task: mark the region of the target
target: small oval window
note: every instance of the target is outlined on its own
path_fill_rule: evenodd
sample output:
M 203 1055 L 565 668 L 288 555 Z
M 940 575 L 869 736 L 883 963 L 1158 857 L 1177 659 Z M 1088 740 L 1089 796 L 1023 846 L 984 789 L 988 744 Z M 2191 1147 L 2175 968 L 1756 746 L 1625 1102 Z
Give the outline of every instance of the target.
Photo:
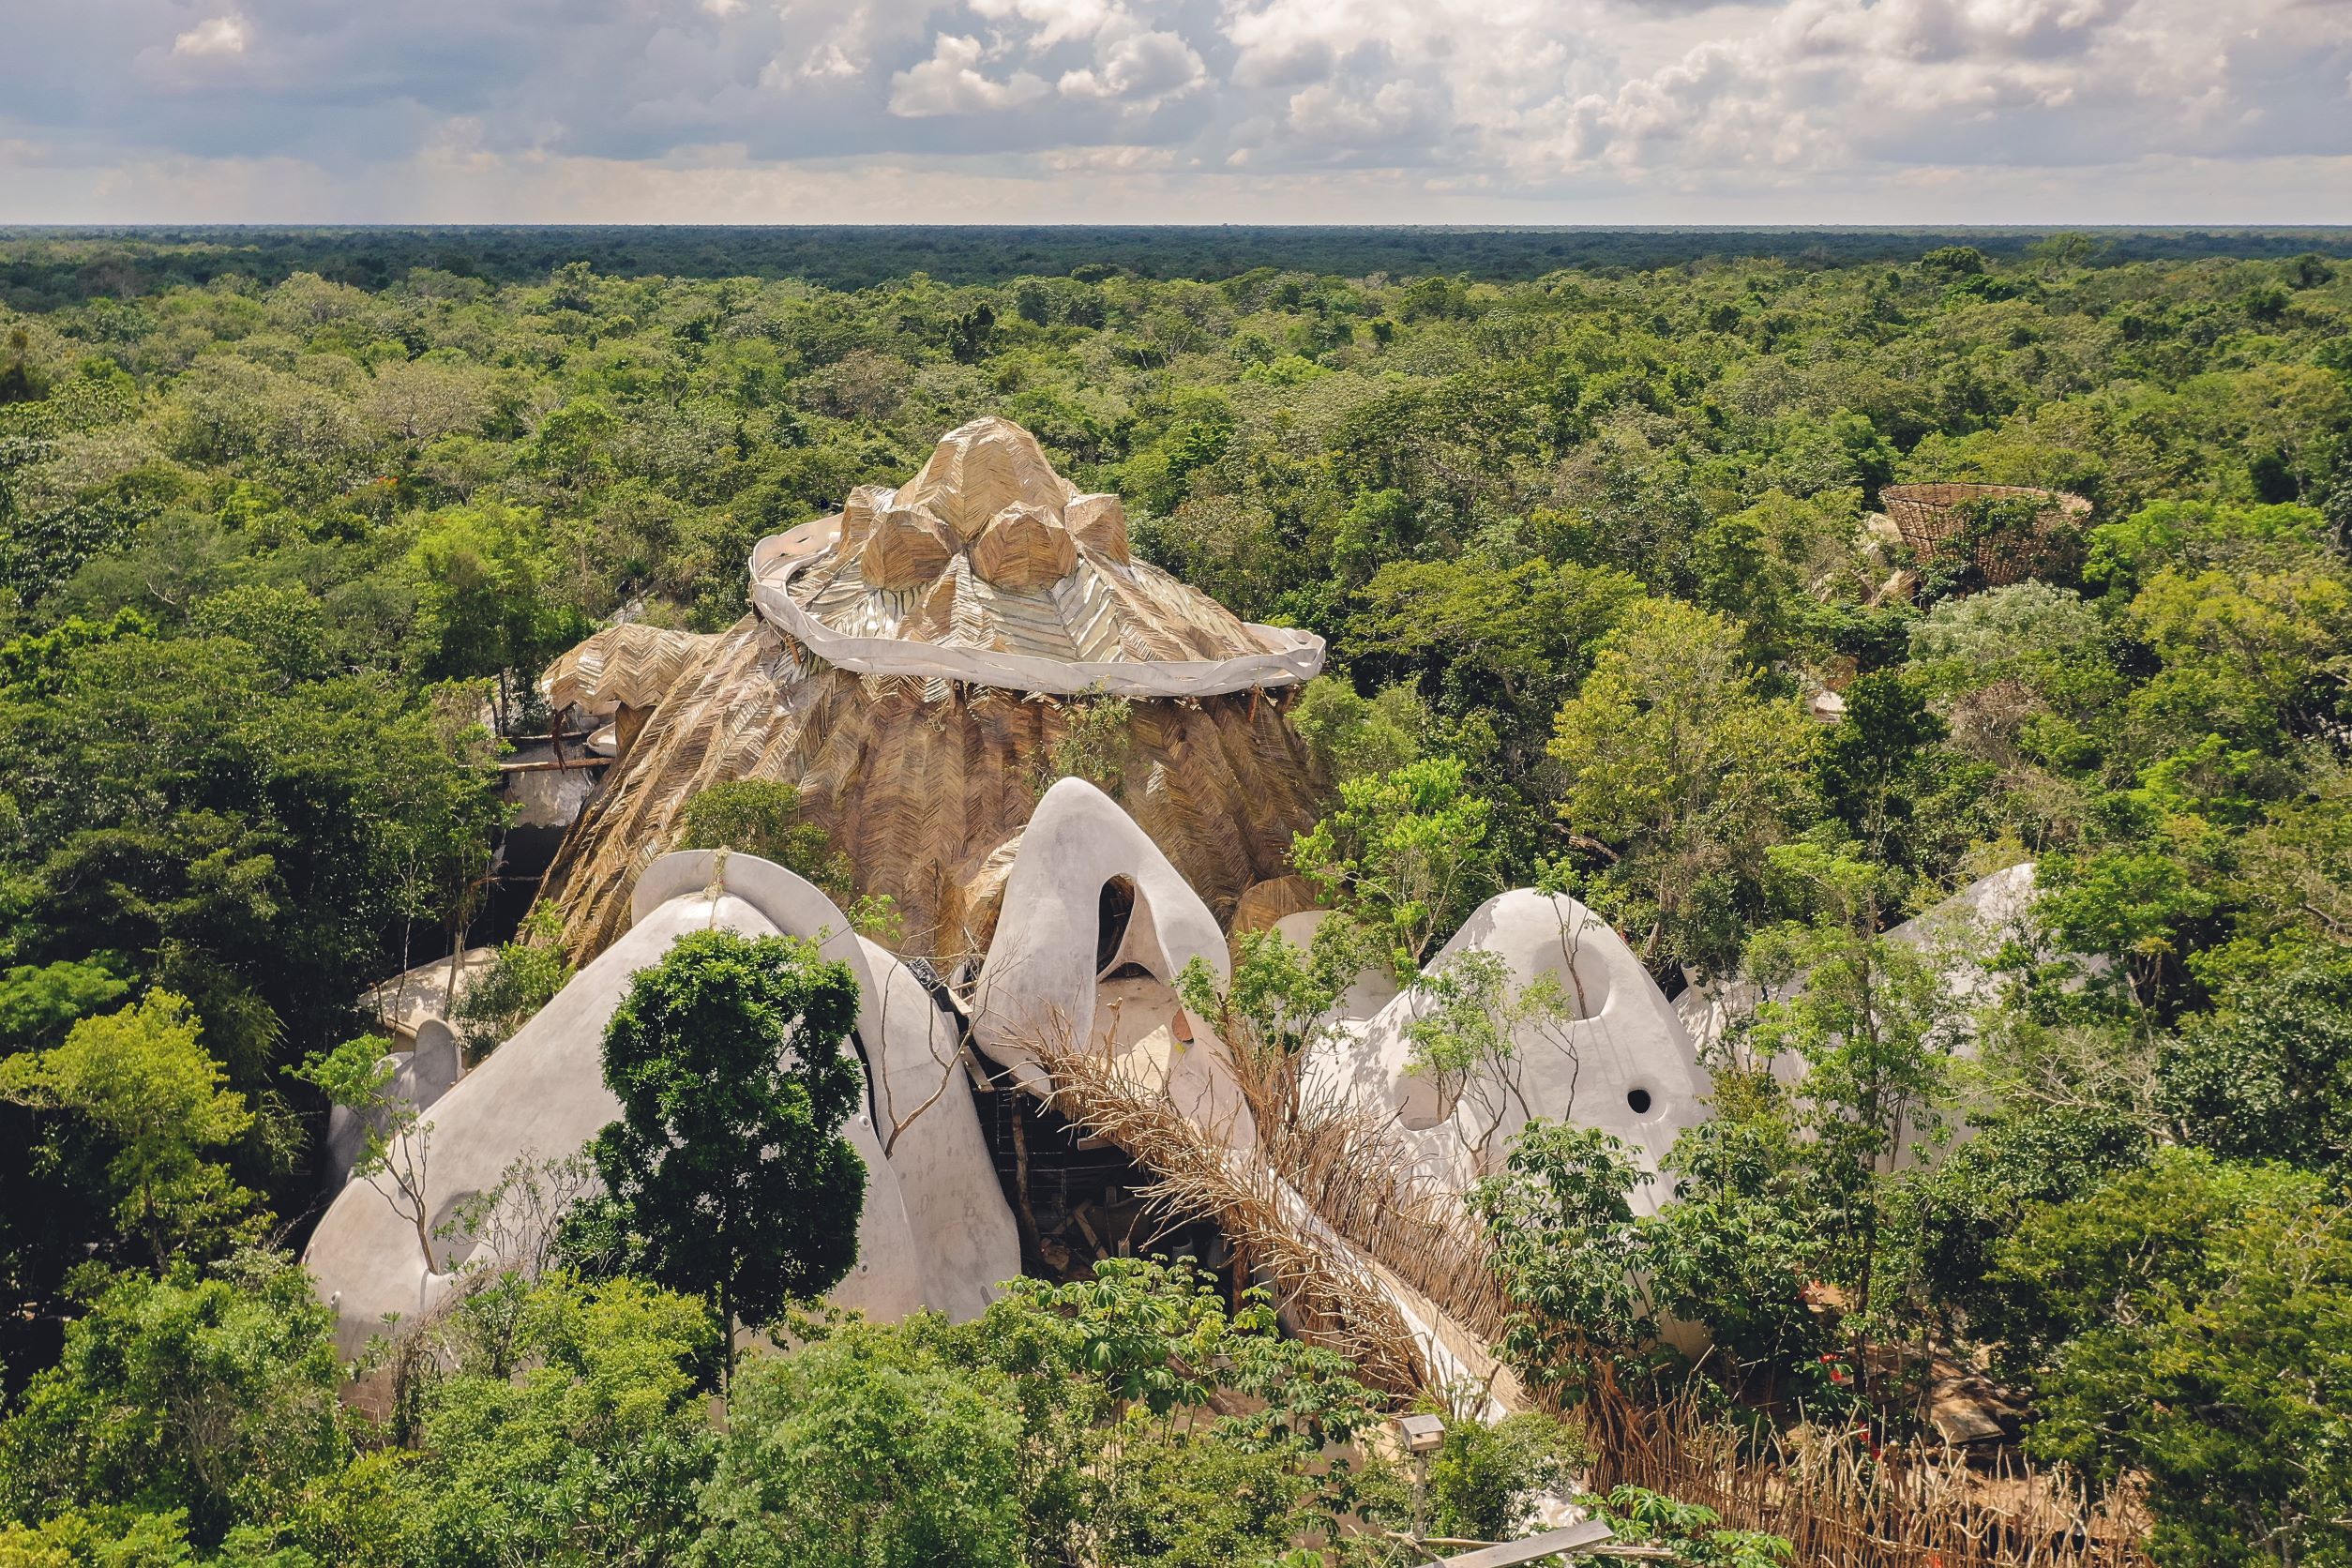
M 1651 1095 L 1648 1090 L 1641 1088 L 1636 1088 L 1630 1090 L 1626 1097 L 1628 1106 L 1636 1116 L 1649 1114 L 1652 1102 Z

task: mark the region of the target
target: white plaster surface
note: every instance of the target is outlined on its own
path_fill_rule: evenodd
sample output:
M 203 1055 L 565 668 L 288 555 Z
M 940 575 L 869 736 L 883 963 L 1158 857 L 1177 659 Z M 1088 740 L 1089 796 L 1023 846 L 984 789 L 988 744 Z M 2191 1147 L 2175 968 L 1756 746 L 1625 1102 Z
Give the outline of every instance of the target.
M 1023 1041 L 1040 1035 L 1093 1040 L 1097 1031 L 1098 980 L 1095 963 L 1102 888 L 1113 878 L 1126 878 L 1135 887 L 1135 907 L 1123 943 L 1111 967 L 1133 961 L 1169 986 L 1196 956 L 1209 963 L 1222 981 L 1230 972 L 1225 938 L 1212 912 L 1146 834 L 1106 794 L 1082 779 L 1063 778 L 1049 788 L 1032 817 L 1006 884 L 994 940 L 973 995 L 973 1039 L 991 1058 L 1031 1080 L 1040 1072 Z M 1193 1120 L 1238 1148 L 1254 1144 L 1255 1131 L 1213 1036 L 1200 1019 L 1186 1017 L 1192 1042 L 1174 1042 L 1165 1078 L 1168 1096 Z
M 1371 1015 L 1352 1014 L 1316 1054 L 1309 1082 L 1382 1106 L 1395 1112 L 1401 1134 L 1438 1175 L 1458 1190 L 1497 1168 L 1519 1128 L 1535 1116 L 1599 1128 L 1623 1139 L 1653 1172 L 1680 1132 L 1703 1118 L 1708 1083 L 1686 1029 L 1636 957 L 1609 927 L 1575 899 L 1522 889 L 1501 894 L 1480 907 L 1429 963 L 1434 972 L 1469 948 L 1494 953 L 1506 962 L 1515 988 L 1553 976 L 1575 1004 L 1575 1019 L 1558 1041 L 1528 1030 L 1516 1041 L 1515 1078 L 1508 1082 L 1490 1077 L 1466 1088 L 1449 1115 L 1427 1078 L 1410 1071 L 1411 1044 L 1405 1030 L 1430 1006 L 1425 994 L 1393 991 Z M 1382 982 L 1368 976 L 1350 994 L 1349 1009 L 1381 997 Z M 1651 1212 L 1667 1194 L 1654 1182 L 1634 1195 L 1636 1207 Z M 1649 1099 L 1637 1111 L 1630 1099 L 1637 1090 Z
M 963 1318 L 978 1313 L 995 1282 L 1018 1273 L 1018 1241 L 960 1077 L 936 1062 L 942 1020 L 904 967 L 855 936 L 828 899 L 796 876 L 748 856 L 731 856 L 718 888 L 711 853 L 666 856 L 644 873 L 636 925 L 585 968 L 528 1024 L 436 1103 L 425 1120 L 428 1204 L 436 1225 L 468 1197 L 490 1189 L 516 1159 L 573 1153 L 620 1112 L 601 1076 L 600 1038 L 634 972 L 656 961 L 680 934 L 715 926 L 754 935 L 831 933 L 823 951 L 849 962 L 861 980 L 860 1036 L 882 1056 L 871 1098 L 883 1123 L 862 1108 L 843 1130 L 868 1168 L 857 1266 L 828 1299 L 890 1319 L 927 1304 Z M 429 1270 L 410 1225 L 383 1195 L 362 1182 L 341 1191 L 313 1235 L 305 1259 L 339 1313 L 339 1343 L 356 1351 L 392 1312 L 413 1318 L 449 1288 L 448 1256 Z M 890 1105 L 903 1104 L 918 1082 L 927 1095 L 945 1078 L 946 1093 L 884 1155 Z M 889 988 L 872 984 L 879 969 Z

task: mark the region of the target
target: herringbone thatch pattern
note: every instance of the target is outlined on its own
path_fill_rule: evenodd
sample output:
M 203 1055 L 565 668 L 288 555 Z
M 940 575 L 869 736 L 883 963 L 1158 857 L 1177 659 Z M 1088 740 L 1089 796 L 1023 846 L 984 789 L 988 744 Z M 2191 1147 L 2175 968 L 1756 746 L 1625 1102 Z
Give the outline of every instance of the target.
M 1132 697 L 1118 781 L 1099 778 L 1222 918 L 1253 883 L 1287 873 L 1290 837 L 1313 822 L 1318 793 L 1310 758 L 1273 693 L 1319 669 L 1322 645 L 1308 634 L 1249 626 L 1210 598 L 1130 556 L 1118 498 L 1079 494 L 1018 426 L 986 418 L 952 430 L 904 490 L 859 487 L 842 512 L 763 541 L 751 557 L 755 612 L 725 634 L 700 638 L 628 626 L 606 630 L 560 658 L 546 677 L 551 701 L 608 713 L 618 705 L 654 711 L 574 827 L 548 878 L 575 953 L 598 951 L 625 927 L 637 870 L 675 845 L 686 803 L 716 781 L 761 777 L 797 785 L 807 812 L 850 860 L 859 890 L 896 900 L 904 951 L 949 960 L 981 952 L 991 933 L 1009 856 L 1000 852 L 1026 823 L 1078 705 L 1109 689 Z
M 715 781 L 757 776 L 797 784 L 808 818 L 825 827 L 852 863 L 860 891 L 891 896 L 904 925 L 902 950 L 949 959 L 981 951 L 993 929 L 1000 878 L 982 875 L 989 855 L 1025 825 L 1048 774 L 1047 761 L 1073 717 L 1065 704 L 1003 690 L 802 667 L 749 618 L 726 634 L 707 639 L 574 827 L 549 879 L 548 891 L 565 912 L 567 943 L 578 953 L 596 952 L 627 926 L 629 894 L 640 867 L 675 845 L 685 804 Z M 1312 823 L 1317 802 L 1312 762 L 1274 696 L 1245 692 L 1191 700 L 1136 701 L 1129 712 L 1129 758 L 1112 792 L 1221 917 L 1252 883 L 1285 873 L 1290 837 Z
M 606 627 L 563 655 L 543 674 L 541 685 L 554 709 L 576 705 L 588 714 L 608 715 L 623 707 L 651 707 L 674 686 L 686 667 L 705 652 L 712 639 L 680 631 L 632 624 Z
M 2052 540 L 2069 528 L 2079 528 L 2091 510 L 2089 501 L 2076 495 L 2025 487 L 1950 482 L 1886 487 L 1880 492 L 1880 503 L 1912 552 L 1923 562 L 1966 533 L 1967 520 L 1962 508 L 1974 502 L 2024 499 L 2044 503 L 2031 537 L 1975 541 L 1970 557 L 1988 586 L 2004 586 L 2034 574 Z

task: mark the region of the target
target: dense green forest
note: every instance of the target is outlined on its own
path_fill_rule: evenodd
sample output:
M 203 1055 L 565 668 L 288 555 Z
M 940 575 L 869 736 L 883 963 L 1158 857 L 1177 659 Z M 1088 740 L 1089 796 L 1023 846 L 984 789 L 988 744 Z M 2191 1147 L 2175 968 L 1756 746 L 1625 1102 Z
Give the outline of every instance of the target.
M 2056 241 L 2111 262 L 2201 258 L 2284 258 L 2314 250 L 2340 256 L 2352 249 L 2352 231 L 2327 227 L 2254 230 L 1838 229 L 1403 227 L 809 225 L 806 226 L 353 227 L 0 228 L 0 303 L 28 310 L 237 276 L 272 285 L 299 271 L 376 290 L 422 266 L 500 283 L 542 281 L 556 266 L 581 261 L 606 274 L 800 279 L 836 288 L 864 288 L 921 274 L 950 283 L 1005 283 L 1029 275 L 1225 280 L 1259 267 L 1351 277 L 1458 276 L 1493 281 L 1530 280 L 1564 268 L 1653 268 L 1730 258 L 1774 259 L 1817 266 L 1910 260 L 1933 249 L 1961 245 L 2011 260 Z
M 1809 236 L 1789 253 L 1702 258 L 1606 236 L 1473 235 L 1230 231 L 1122 237 L 1073 270 L 1057 232 L 890 233 L 823 284 L 822 239 L 657 231 L 9 237 L 0 251 L 0 867 L 1 1562 L 1378 1562 L 1396 1543 L 1342 1518 L 1475 1534 L 1576 1459 L 1572 1427 L 1456 1435 L 1426 1496 L 1381 1462 L 1327 1471 L 1315 1454 L 1373 1418 L 1349 1371 L 1159 1269 L 1017 1292 L 975 1325 L 838 1326 L 746 1370 L 722 1430 L 704 1411 L 718 1368 L 702 1304 L 622 1273 L 484 1282 L 382 1411 L 343 1408 L 326 1312 L 285 1257 L 316 1214 L 323 1100 L 298 1066 L 365 1033 L 360 989 L 485 927 L 502 823 L 493 729 L 539 726 L 530 677 L 614 613 L 707 630 L 738 618 L 752 542 L 915 470 L 940 431 L 986 412 L 1023 423 L 1078 483 L 1126 496 L 1138 550 L 1243 613 L 1326 636 L 1333 671 L 1294 709 L 1335 788 L 1302 858 L 1344 867 L 1418 830 L 1454 855 L 1438 907 L 1360 906 L 1406 970 L 1487 892 L 1529 882 L 1570 890 L 1619 927 L 1666 988 L 1745 979 L 1763 996 L 1715 1047 L 1713 1114 L 1672 1155 L 1680 1202 L 1636 1222 L 1622 1153 L 1565 1127 L 1531 1132 L 1478 1202 L 1524 1316 L 1508 1352 L 1571 1409 L 1600 1380 L 1663 1390 L 1697 1376 L 1725 1410 L 1829 1411 L 1891 1442 L 1918 1433 L 1915 1345 L 1978 1358 L 2030 1398 L 2029 1452 L 2143 1486 L 2161 1562 L 2352 1564 L 2352 266 L 2295 241 L 2205 240 L 2152 255 L 2088 236 Z M 2092 511 L 2003 587 L 1965 552 L 1873 561 L 1863 525 L 1888 485 L 1950 479 L 2077 493 Z M 1883 932 L 1979 876 L 2033 860 L 2042 899 L 1975 992 Z M 1626 1529 L 1675 1536 L 1699 1561 L 1769 1562 L 1772 1547 L 1636 1497 Z M 1662 1317 L 1703 1324 L 1719 1349 L 1696 1374 L 1652 1348 Z

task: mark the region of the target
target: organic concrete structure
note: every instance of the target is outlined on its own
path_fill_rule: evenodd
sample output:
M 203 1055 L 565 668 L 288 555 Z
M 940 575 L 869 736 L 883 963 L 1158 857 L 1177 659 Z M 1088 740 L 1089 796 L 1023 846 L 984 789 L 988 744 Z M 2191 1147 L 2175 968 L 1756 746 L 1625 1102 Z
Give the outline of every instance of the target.
M 824 895 L 791 872 L 748 857 L 702 852 L 664 856 L 641 877 L 635 924 L 495 1053 L 431 1103 L 417 1133 L 429 1229 L 440 1233 L 464 1203 L 497 1189 L 518 1161 L 570 1156 L 620 1113 L 600 1069 L 601 1035 L 635 972 L 655 962 L 686 931 L 712 928 L 822 939 L 822 955 L 848 963 L 862 988 L 856 1035 L 868 1073 L 868 1101 L 844 1130 L 868 1168 L 856 1268 L 834 1293 L 835 1302 L 892 1319 L 927 1304 L 962 1318 L 977 1313 L 994 1283 L 1019 1272 L 1017 1236 L 973 1118 L 958 1031 L 912 972 L 889 954 L 856 935 Z M 423 1257 L 413 1223 L 382 1190 L 356 1181 L 342 1189 L 313 1235 L 305 1259 L 339 1309 L 340 1340 L 347 1351 L 361 1347 L 391 1313 L 414 1319 L 446 1293 L 475 1244 L 463 1236 L 436 1237 L 434 1257 Z
M 1304 942 L 1322 915 L 1288 865 L 1290 833 L 1311 820 L 1321 788 L 1274 695 L 1320 666 L 1314 638 L 1249 626 L 1130 555 L 1117 499 L 1076 492 L 1018 427 L 985 419 L 950 433 L 907 487 L 856 491 L 841 513 L 763 541 L 752 557 L 754 616 L 716 638 L 615 626 L 559 660 L 546 682 L 552 701 L 637 724 L 550 879 L 587 962 L 553 1001 L 475 1071 L 451 1084 L 438 1061 L 413 1063 L 428 1229 L 498 1185 L 519 1160 L 569 1156 L 618 1113 L 601 1076 L 600 1039 L 631 978 L 685 932 L 713 927 L 813 938 L 857 974 L 867 1105 L 846 1130 L 869 1169 L 857 1267 L 833 1299 L 889 1318 L 925 1305 L 966 1318 L 1020 1266 L 1018 1232 L 975 1112 L 974 1082 L 1063 1099 L 1078 1063 L 1127 1121 L 1184 1168 L 1157 1175 L 1221 1194 L 1321 1283 L 1320 1317 L 1353 1300 L 1433 1382 L 1487 1376 L 1492 1288 L 1468 1307 L 1302 1168 L 1264 1136 L 1227 1047 L 1175 988 L 1188 964 L 1229 975 L 1229 930 L 1271 926 Z M 1299 1077 L 1302 1099 L 1379 1143 L 1374 1160 L 1436 1235 L 1530 1117 L 1567 1119 L 1618 1133 L 1652 1166 L 1698 1111 L 1706 1085 L 1682 1024 L 1624 942 L 1575 900 L 1519 890 L 1481 906 L 1432 963 L 1435 970 L 1490 954 L 1513 993 L 1548 978 L 1564 1001 L 1497 1061 L 1440 1086 L 1413 1068 L 1410 1029 L 1430 1000 L 1375 972 L 1361 976 Z M 942 986 L 860 935 L 816 887 L 768 862 L 720 852 L 663 852 L 685 803 L 710 782 L 746 776 L 792 780 L 870 890 L 890 892 L 909 916 L 908 951 L 954 958 Z M 414 1220 L 367 1183 L 337 1196 L 308 1254 L 354 1348 L 393 1315 L 428 1310 L 469 1261 L 462 1237 L 424 1255 Z M 1115 794 L 1072 776 L 1038 792 L 1039 770 L 1077 703 L 1108 690 L 1134 701 Z M 545 1215 L 489 1228 L 510 1240 Z
M 551 702 L 613 717 L 618 759 L 569 837 L 547 882 L 575 953 L 591 954 L 625 930 L 632 882 L 651 857 L 676 844 L 685 803 L 715 781 L 756 776 L 796 784 L 807 813 L 850 858 L 860 892 L 890 896 L 904 924 L 906 946 L 951 968 L 987 949 L 1010 851 L 1074 722 L 1103 701 L 1117 701 L 1113 795 L 1217 912 L 1228 912 L 1252 883 L 1285 873 L 1290 836 L 1312 823 L 1318 791 L 1309 754 L 1282 715 L 1282 694 L 1321 669 L 1320 639 L 1248 623 L 1131 554 L 1118 498 L 1081 492 L 1055 473 L 1029 433 L 1002 419 L 981 419 L 947 433 L 917 476 L 897 490 L 861 486 L 840 512 L 761 541 L 750 560 L 751 613 L 727 632 L 703 637 L 626 625 L 607 629 L 557 661 L 543 682 Z
M 1410 1029 L 1432 1005 L 1425 990 L 1395 991 L 1368 975 L 1350 994 L 1345 1024 L 1313 1063 L 1310 1090 L 1325 1085 L 1391 1111 L 1400 1131 L 1438 1179 L 1457 1191 L 1497 1168 L 1513 1137 L 1532 1118 L 1601 1128 L 1622 1140 L 1653 1174 L 1681 1130 L 1703 1119 L 1708 1082 L 1684 1025 L 1633 952 L 1614 930 L 1575 899 L 1522 888 L 1498 896 L 1477 909 L 1428 966 L 1436 974 L 1471 950 L 1500 957 L 1515 991 L 1546 979 L 1557 981 L 1570 1016 L 1520 1026 L 1512 1059 L 1472 1075 L 1448 1097 L 1431 1077 L 1412 1071 Z M 1649 1213 L 1668 1195 L 1655 1181 L 1632 1195 L 1636 1207 Z M 1315 916 L 1290 916 L 1276 927 L 1306 934 Z

